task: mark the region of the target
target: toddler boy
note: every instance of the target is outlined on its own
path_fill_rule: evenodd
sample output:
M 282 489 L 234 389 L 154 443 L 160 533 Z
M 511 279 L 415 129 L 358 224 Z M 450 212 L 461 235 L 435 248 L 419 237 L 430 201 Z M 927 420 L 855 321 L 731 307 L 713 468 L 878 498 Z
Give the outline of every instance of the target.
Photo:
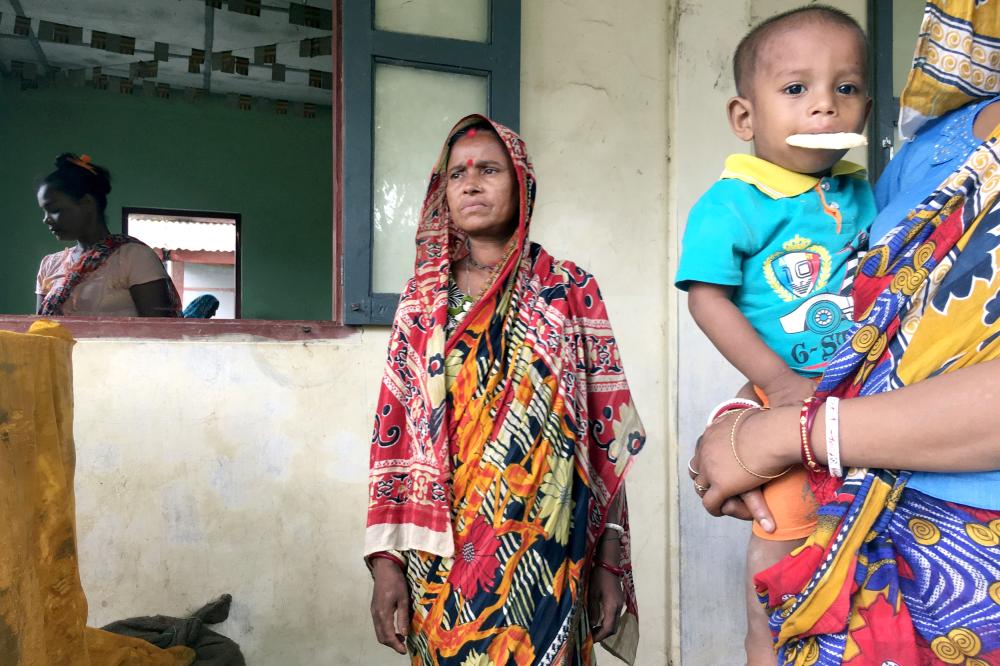
M 717 349 L 748 378 L 771 406 L 794 404 L 810 396 L 827 360 L 845 339 L 853 312 L 846 279 L 877 210 L 862 167 L 841 160 L 847 149 L 805 149 L 785 143 L 788 136 L 861 132 L 871 106 L 867 90 L 867 42 L 861 26 L 843 11 L 824 5 L 811 5 L 770 18 L 751 30 L 738 45 L 733 61 L 737 94 L 727 106 L 730 128 L 739 139 L 753 142 L 753 155 L 731 155 L 720 178 L 691 208 L 675 285 L 688 292 L 689 312 Z M 755 595 L 751 576 L 789 554 L 814 529 L 815 507 L 804 468 L 797 468 L 764 486 L 764 495 L 775 519 L 775 531 L 769 534 L 755 523 L 748 550 L 747 653 L 750 666 L 775 663 L 767 618 Z

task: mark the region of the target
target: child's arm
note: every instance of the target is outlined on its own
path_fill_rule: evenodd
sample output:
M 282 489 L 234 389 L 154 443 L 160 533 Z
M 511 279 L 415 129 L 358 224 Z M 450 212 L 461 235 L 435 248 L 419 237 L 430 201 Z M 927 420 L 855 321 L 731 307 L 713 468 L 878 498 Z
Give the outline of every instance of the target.
M 792 404 L 813 395 L 815 387 L 813 382 L 797 374 L 773 351 L 763 341 L 746 318 L 731 300 L 732 287 L 699 282 L 690 282 L 688 289 L 688 308 L 697 324 L 726 359 L 754 384 L 762 389 L 772 407 Z

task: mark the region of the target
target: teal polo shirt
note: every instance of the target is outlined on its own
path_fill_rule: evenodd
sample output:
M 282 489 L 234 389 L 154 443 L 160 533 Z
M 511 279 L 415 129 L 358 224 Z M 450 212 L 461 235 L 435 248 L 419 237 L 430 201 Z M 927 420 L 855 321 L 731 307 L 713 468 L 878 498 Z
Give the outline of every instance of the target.
M 835 164 L 829 176 L 819 178 L 794 172 L 749 155 L 731 155 L 720 178 L 695 204 L 688 217 L 675 285 L 684 291 L 692 281 L 733 287 L 733 301 L 767 345 L 779 355 L 792 370 L 807 376 L 820 375 L 827 361 L 846 338 L 853 321 L 853 305 L 845 279 L 851 266 L 856 264 L 857 253 L 876 214 L 874 198 L 862 167 L 844 160 Z

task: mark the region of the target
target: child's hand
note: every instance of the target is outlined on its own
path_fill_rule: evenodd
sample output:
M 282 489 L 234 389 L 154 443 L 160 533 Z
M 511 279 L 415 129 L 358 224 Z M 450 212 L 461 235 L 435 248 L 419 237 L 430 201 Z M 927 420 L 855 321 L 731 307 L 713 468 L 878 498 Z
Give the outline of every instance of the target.
M 761 387 L 768 400 L 770 407 L 778 407 L 800 403 L 814 394 L 816 385 L 813 381 L 788 370 Z

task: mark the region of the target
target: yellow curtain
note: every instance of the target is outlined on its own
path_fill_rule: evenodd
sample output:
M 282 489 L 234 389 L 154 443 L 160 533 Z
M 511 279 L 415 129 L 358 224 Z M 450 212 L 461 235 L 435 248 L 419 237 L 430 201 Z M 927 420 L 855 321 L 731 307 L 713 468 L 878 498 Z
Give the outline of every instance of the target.
M 33 324 L 27 335 L 0 331 L 0 664 L 15 666 L 186 666 L 194 661 L 194 651 L 183 647 L 162 650 L 146 642 L 86 627 L 87 601 L 80 582 L 75 527 L 73 413 L 71 357 L 73 339 L 65 329 L 51 322 L 41 321 Z

